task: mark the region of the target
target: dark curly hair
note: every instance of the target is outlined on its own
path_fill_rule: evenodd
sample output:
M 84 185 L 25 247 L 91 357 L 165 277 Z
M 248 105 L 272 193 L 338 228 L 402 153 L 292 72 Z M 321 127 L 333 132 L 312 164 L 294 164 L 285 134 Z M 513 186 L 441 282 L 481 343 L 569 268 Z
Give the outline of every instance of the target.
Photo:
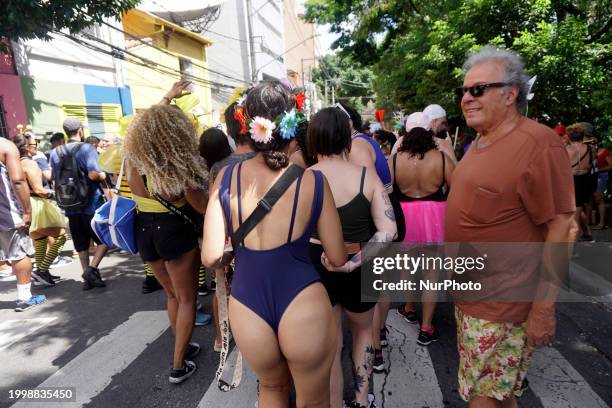
M 438 148 L 434 140 L 434 134 L 430 131 L 420 127 L 416 127 L 407 132 L 403 132 L 403 139 L 401 145 L 398 150 L 400 152 L 407 152 L 412 156 L 420 158 L 418 159 L 423 159 L 425 154 L 429 151 Z
M 261 117 L 273 121 L 281 114 L 289 111 L 293 109 L 295 104 L 294 97 L 285 86 L 278 81 L 265 81 L 260 83 L 248 92 L 244 106 L 246 116 L 251 119 L 257 117 Z M 281 150 L 289 144 L 291 140 L 284 139 L 279 135 L 278 128 L 272 133 L 273 137 L 271 141 L 264 143 L 255 142 L 252 138 L 249 138 L 250 143 L 254 150 L 262 152 L 266 165 L 270 168 L 274 170 L 287 167 L 289 163 L 289 157 Z

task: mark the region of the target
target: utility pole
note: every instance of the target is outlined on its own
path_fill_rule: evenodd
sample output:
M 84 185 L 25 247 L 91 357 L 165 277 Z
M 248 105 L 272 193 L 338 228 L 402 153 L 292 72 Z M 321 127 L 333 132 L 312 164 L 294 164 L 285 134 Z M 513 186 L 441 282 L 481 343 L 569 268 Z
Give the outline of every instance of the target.
M 252 10 L 252 0 L 246 0 L 247 28 L 248 42 L 250 58 L 251 72 L 251 78 L 253 82 L 257 82 L 257 76 L 256 59 L 254 41 L 253 33 Z
M 327 104 L 329 103 L 328 94 L 328 82 L 326 79 L 324 82 L 325 90 L 324 88 L 325 99 L 325 103 Z
M 335 105 L 336 101 L 335 103 L 335 86 L 332 80 L 331 93 L 332 101 L 332 105 Z

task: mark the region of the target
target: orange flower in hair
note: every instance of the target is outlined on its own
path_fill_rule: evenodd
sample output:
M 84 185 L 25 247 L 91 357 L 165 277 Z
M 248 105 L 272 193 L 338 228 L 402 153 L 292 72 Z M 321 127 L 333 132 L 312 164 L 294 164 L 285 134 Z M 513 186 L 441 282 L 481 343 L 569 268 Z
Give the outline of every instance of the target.
M 240 134 L 246 134 L 248 131 L 246 123 L 246 118 L 244 112 L 244 108 L 240 107 L 239 107 L 235 109 L 234 115 L 234 119 L 236 119 L 241 125 Z
M 301 92 L 295 95 L 295 103 L 297 110 L 303 110 L 304 108 L 305 94 L 302 92 Z

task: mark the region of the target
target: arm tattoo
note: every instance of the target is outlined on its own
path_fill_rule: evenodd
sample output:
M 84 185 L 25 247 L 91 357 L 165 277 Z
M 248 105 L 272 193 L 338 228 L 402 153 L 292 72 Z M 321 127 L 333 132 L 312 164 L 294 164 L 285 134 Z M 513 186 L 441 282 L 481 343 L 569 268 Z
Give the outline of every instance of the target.
M 396 219 L 392 204 L 391 203 L 389 196 L 385 191 L 381 192 L 385 205 L 386 209 L 385 210 L 385 214 L 388 219 L 396 223 Z

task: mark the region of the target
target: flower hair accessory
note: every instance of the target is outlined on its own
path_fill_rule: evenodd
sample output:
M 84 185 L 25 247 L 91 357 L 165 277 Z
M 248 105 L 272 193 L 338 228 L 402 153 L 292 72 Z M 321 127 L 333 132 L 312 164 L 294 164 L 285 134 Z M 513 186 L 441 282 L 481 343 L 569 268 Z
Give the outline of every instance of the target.
M 279 132 L 281 137 L 286 140 L 289 140 L 295 137 L 299 124 L 305 121 L 304 115 L 300 112 L 297 112 L 294 108 L 292 110 L 281 115 L 276 119 L 279 123 Z
M 251 137 L 255 142 L 262 143 L 266 143 L 270 142 L 273 138 L 272 133 L 276 127 L 275 123 L 267 119 L 260 117 L 255 117 L 249 124 Z
M 240 133 L 241 134 L 246 134 L 248 130 L 247 127 L 247 123 L 245 114 L 244 109 L 243 107 L 237 107 L 234 112 L 234 119 L 239 122 L 241 126 Z

